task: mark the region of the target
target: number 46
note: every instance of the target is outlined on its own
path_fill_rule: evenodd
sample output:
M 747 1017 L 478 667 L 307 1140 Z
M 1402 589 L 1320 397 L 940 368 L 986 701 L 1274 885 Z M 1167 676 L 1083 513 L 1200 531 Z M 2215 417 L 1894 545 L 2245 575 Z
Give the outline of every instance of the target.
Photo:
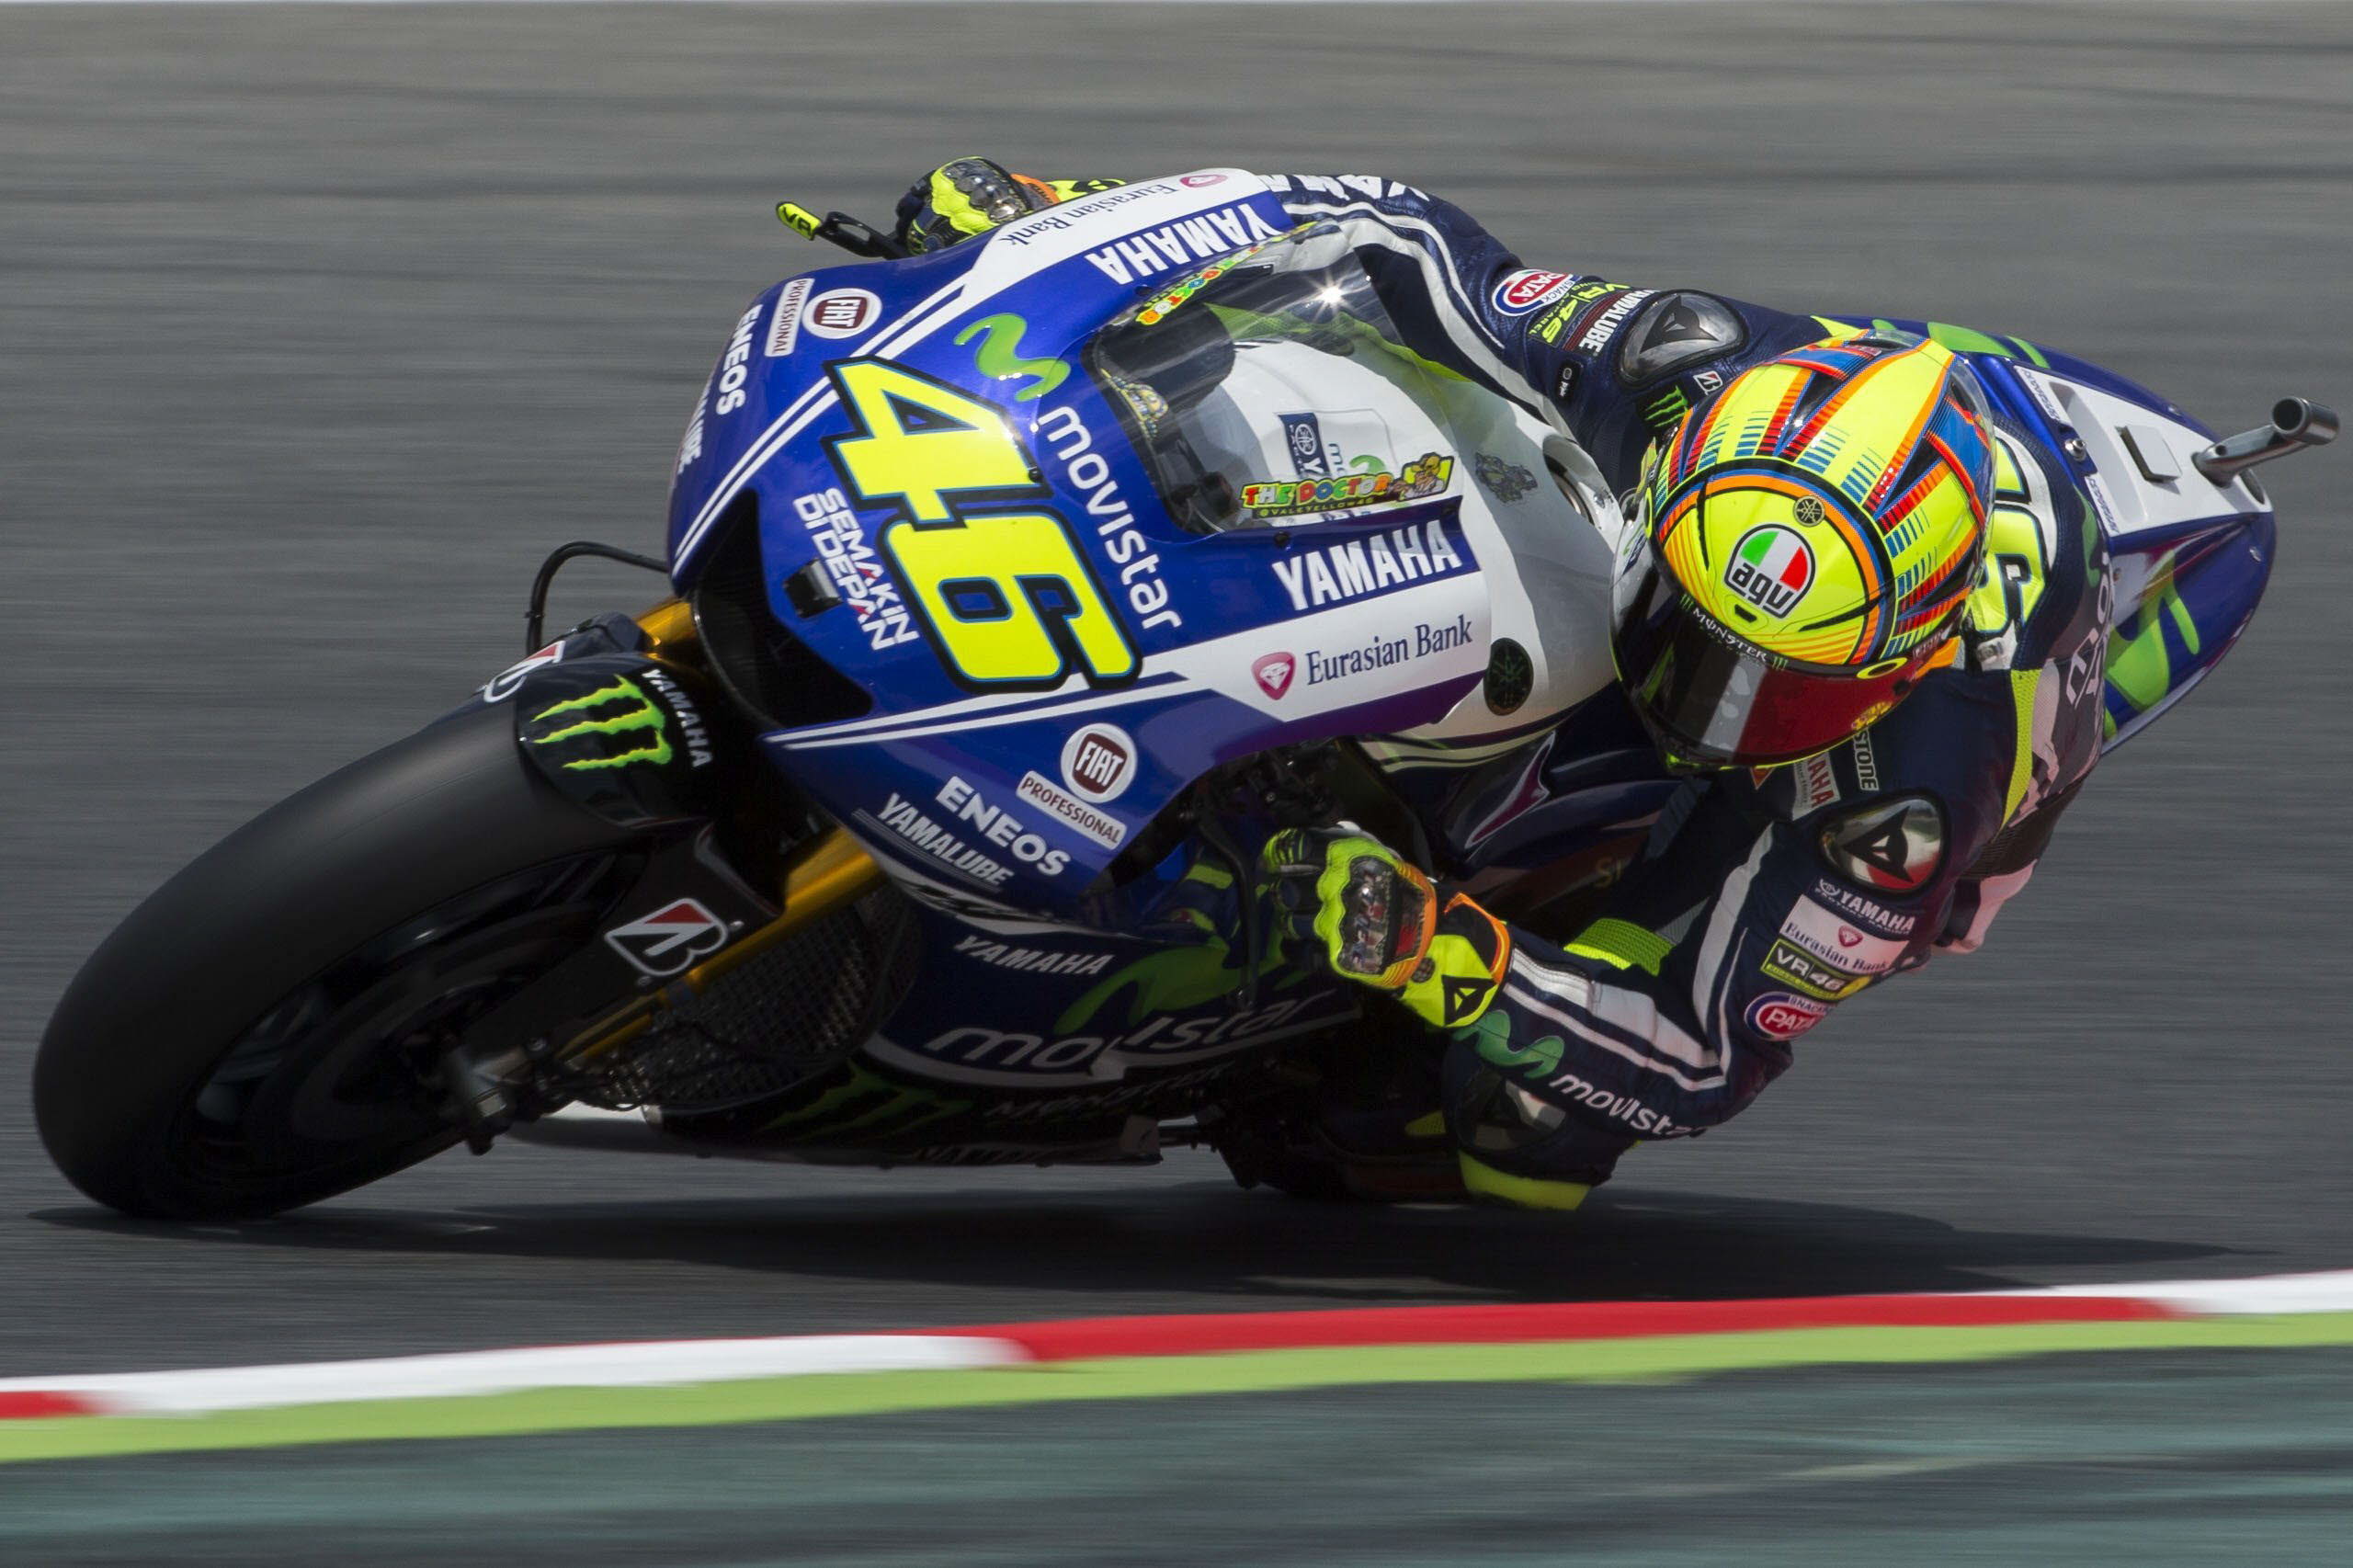
M 858 428 L 825 443 L 847 488 L 868 506 L 895 505 L 905 515 L 884 528 L 880 540 L 943 663 L 961 684 L 995 687 L 1058 686 L 1077 667 L 1095 686 L 1124 682 L 1138 673 L 1138 656 L 1060 516 L 1047 510 L 972 513 L 975 500 L 1032 496 L 1041 488 L 1030 455 L 1013 436 L 1001 409 L 882 359 L 860 359 L 833 364 L 828 370 Z

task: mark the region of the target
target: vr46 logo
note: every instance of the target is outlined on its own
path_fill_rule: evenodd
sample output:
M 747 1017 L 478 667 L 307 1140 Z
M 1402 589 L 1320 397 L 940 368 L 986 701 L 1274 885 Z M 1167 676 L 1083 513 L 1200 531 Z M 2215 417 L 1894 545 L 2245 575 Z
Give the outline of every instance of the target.
M 826 442 L 845 487 L 864 506 L 895 507 L 902 515 L 881 532 L 882 547 L 942 662 L 959 683 L 976 687 L 1051 688 L 1077 668 L 1096 686 L 1124 683 L 1138 674 L 1139 659 L 1091 568 L 1057 514 L 1042 509 L 974 511 L 976 503 L 1033 496 L 1040 487 L 1032 456 L 1012 434 L 1002 409 L 884 360 L 861 358 L 830 365 L 829 373 L 858 429 Z

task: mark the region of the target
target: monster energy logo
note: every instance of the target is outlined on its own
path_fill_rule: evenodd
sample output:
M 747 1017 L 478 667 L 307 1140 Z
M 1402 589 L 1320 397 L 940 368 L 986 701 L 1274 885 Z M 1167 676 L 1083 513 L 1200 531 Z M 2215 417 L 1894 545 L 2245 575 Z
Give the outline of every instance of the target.
M 885 1079 L 852 1061 L 817 1086 L 820 1091 L 813 1100 L 784 1110 L 767 1124 L 762 1131 L 781 1131 L 797 1138 L 859 1136 L 870 1138 L 895 1137 L 970 1108 L 972 1102 Z
M 533 744 L 548 745 L 587 735 L 620 738 L 630 743 L 627 749 L 608 755 L 575 758 L 562 765 L 568 770 L 592 770 L 626 767 L 637 763 L 667 764 L 676 754 L 669 739 L 667 715 L 634 680 L 622 676 L 589 693 L 551 705 L 532 717 L 534 726 L 570 713 L 583 716 L 552 733 L 528 737 Z
M 1691 407 L 1688 396 L 1678 385 L 1643 407 L 1642 415 L 1645 422 L 1655 429 L 1660 429 L 1677 422 Z

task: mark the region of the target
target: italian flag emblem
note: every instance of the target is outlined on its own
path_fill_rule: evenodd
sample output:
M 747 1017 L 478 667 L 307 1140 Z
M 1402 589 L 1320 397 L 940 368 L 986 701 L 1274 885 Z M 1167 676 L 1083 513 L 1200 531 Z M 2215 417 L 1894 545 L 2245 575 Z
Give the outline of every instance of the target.
M 1807 544 L 1793 529 L 1778 525 L 1769 525 L 1750 530 L 1738 541 L 1725 580 L 1735 594 L 1768 615 L 1779 617 L 1793 608 L 1813 578 L 1816 566 Z

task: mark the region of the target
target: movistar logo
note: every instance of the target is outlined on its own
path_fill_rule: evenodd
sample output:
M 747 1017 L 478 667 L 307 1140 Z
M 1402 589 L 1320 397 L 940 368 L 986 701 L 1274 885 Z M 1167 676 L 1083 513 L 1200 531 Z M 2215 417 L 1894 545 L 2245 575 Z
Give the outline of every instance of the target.
M 676 755 L 669 740 L 666 714 L 636 682 L 623 676 L 589 693 L 551 705 L 532 717 L 535 726 L 566 714 L 583 715 L 573 722 L 552 732 L 529 737 L 532 744 L 549 745 L 587 734 L 633 740 L 631 748 L 610 755 L 575 758 L 562 765 L 568 770 L 592 770 L 624 767 L 638 763 L 666 764 Z
M 1021 315 L 1007 312 L 992 315 L 967 325 L 954 339 L 956 346 L 964 346 L 979 334 L 983 340 L 974 353 L 975 365 L 983 375 L 1001 380 L 1021 375 L 1033 378 L 1032 383 L 1014 394 L 1014 402 L 1034 401 L 1060 387 L 1071 369 L 1063 360 L 1047 358 L 1021 358 L 1021 341 L 1029 324 Z

